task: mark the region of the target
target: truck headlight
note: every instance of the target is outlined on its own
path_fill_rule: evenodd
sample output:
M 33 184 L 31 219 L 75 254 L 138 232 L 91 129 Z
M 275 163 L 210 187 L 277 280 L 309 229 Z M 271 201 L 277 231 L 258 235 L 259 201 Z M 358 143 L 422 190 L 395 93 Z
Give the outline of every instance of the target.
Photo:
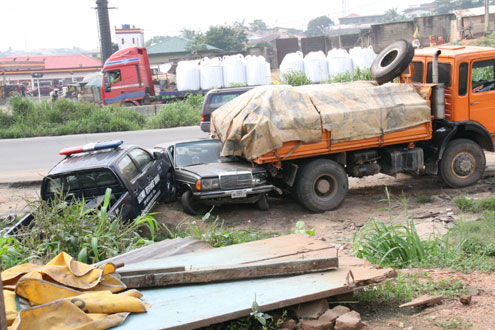
M 266 183 L 266 179 L 265 174 L 261 173 L 257 174 L 254 174 L 253 177 L 253 185 L 255 186 L 259 185 L 264 184 Z
M 212 190 L 219 189 L 219 179 L 217 178 L 209 178 L 207 179 L 202 179 L 201 182 L 201 186 L 203 190 Z

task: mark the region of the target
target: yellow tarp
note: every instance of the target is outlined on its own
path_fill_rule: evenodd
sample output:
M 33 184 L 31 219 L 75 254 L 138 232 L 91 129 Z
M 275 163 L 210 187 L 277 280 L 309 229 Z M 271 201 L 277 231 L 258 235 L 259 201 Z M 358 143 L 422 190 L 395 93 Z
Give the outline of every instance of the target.
M 247 92 L 224 105 L 212 113 L 212 129 L 223 143 L 222 156 L 236 155 L 252 160 L 266 153 L 274 151 L 288 141 L 299 141 L 309 143 L 321 141 L 322 129 L 330 131 L 332 143 L 351 141 L 375 137 L 421 124 L 430 121 L 431 111 L 426 100 L 420 96 L 411 84 L 395 84 L 391 83 L 378 86 L 373 82 L 361 81 L 349 83 L 309 85 L 297 87 L 285 86 L 261 86 Z
M 6 284 L 4 294 L 9 329 L 107 329 L 121 324 L 129 313 L 137 313 L 146 312 L 150 306 L 139 299 L 143 296 L 136 290 L 131 290 L 115 294 L 126 289 L 115 272 L 115 266 L 111 264 L 95 267 L 76 261 L 65 253 L 61 253 L 45 265 L 25 264 L 13 267 L 2 272 L 2 281 Z

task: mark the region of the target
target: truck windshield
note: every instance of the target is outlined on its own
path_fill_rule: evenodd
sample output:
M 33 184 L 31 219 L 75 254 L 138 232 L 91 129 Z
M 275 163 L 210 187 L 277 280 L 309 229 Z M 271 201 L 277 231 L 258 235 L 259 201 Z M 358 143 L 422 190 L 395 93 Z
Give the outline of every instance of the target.
M 220 154 L 222 145 L 220 141 L 216 140 L 209 140 L 205 141 L 197 141 L 177 144 L 175 148 L 175 167 L 184 167 L 193 165 L 213 163 L 231 162 L 237 160 L 236 156 L 228 157 L 220 157 Z

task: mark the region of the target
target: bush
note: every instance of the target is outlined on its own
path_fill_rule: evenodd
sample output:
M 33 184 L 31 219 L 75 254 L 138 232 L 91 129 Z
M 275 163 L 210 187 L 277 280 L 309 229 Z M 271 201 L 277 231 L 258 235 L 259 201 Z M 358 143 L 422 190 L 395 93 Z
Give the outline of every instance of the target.
M 325 83 L 338 83 L 355 81 L 364 80 L 373 80 L 371 74 L 370 69 L 364 69 L 356 68 L 351 72 L 341 73 L 337 75 L 330 77 L 328 81 Z
M 199 125 L 201 118 L 201 109 L 204 98 L 204 95 L 195 94 L 197 95 L 188 95 L 183 101 L 179 101 L 168 104 L 161 109 L 160 113 L 156 116 L 152 117 L 146 127 L 153 129 L 186 126 Z

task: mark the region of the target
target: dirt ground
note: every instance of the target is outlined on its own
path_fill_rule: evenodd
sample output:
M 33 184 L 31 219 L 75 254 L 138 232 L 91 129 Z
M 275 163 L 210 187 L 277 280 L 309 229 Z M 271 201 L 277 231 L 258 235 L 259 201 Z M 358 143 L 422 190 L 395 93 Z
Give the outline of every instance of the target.
M 453 208 L 456 221 L 462 216 L 466 220 L 474 220 L 458 213 L 453 202 L 455 196 L 468 195 L 474 198 L 483 198 L 492 194 L 495 181 L 495 169 L 491 165 L 495 164 L 495 153 L 487 153 L 487 162 L 489 166 L 484 178 L 476 185 L 461 189 L 449 189 L 435 177 L 415 177 L 404 175 L 393 177 L 381 175 L 360 179 L 350 178 L 350 190 L 340 209 L 319 214 L 311 214 L 294 201 L 289 199 L 270 198 L 270 209 L 266 211 L 258 210 L 254 205 L 229 205 L 215 208 L 212 214 L 223 220 L 226 227 L 238 229 L 252 228 L 287 233 L 294 230 L 296 221 L 303 220 L 307 229 L 315 228 L 317 237 L 339 246 L 350 242 L 354 233 L 369 219 L 376 218 L 386 222 L 392 221 L 401 222 L 405 220 L 405 210 L 402 195 L 407 201 L 407 212 L 415 218 L 418 230 L 425 235 L 435 232 L 440 233 L 446 232 L 447 224 L 441 221 L 447 217 L 447 209 Z M 447 270 L 429 270 L 420 269 L 408 271 L 420 273 L 427 271 L 433 279 L 450 278 L 457 278 L 479 290 L 479 296 L 474 296 L 471 305 L 464 306 L 457 300 L 446 300 L 440 305 L 424 309 L 400 310 L 377 307 L 375 311 L 363 312 L 363 320 L 367 321 L 370 329 L 439 329 L 448 327 L 478 329 L 495 329 L 494 309 L 495 305 L 495 274 L 463 274 Z M 23 215 L 24 198 L 36 198 L 39 194 L 39 186 L 13 187 L 0 185 L 0 220 L 10 214 Z M 194 220 L 183 212 L 180 204 L 176 202 L 171 204 L 162 204 L 155 207 L 154 212 L 159 212 L 155 216 L 159 222 L 173 228 L 184 220 Z M 387 186 L 391 194 L 390 207 L 389 211 L 385 191 Z M 424 204 L 417 200 L 429 195 L 432 201 Z M 463 320 L 460 324 L 454 324 L 457 319 Z

